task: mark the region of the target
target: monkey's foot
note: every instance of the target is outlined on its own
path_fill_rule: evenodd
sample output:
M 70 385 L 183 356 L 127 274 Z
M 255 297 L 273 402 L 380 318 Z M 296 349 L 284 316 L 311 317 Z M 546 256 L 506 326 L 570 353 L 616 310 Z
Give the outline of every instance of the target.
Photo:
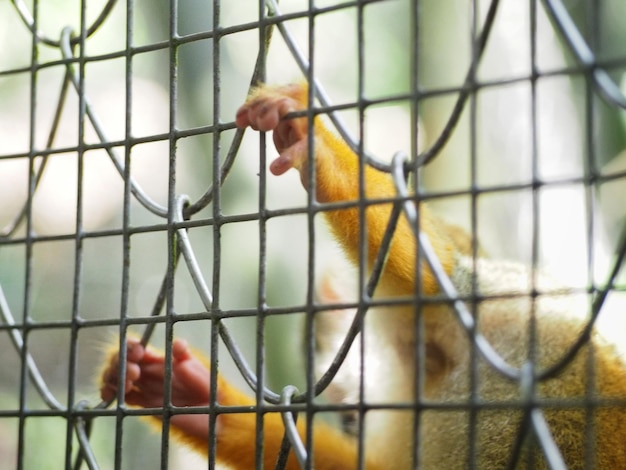
M 240 128 L 250 127 L 255 130 L 264 131 L 273 131 L 273 141 L 280 156 L 270 165 L 271 172 L 276 175 L 281 175 L 291 168 L 295 168 L 301 171 L 306 169 L 308 124 L 306 117 L 284 119 L 288 113 L 306 109 L 307 89 L 305 85 L 288 85 L 279 87 L 272 87 L 262 86 L 254 90 L 244 105 L 239 108 L 236 117 L 236 125 Z

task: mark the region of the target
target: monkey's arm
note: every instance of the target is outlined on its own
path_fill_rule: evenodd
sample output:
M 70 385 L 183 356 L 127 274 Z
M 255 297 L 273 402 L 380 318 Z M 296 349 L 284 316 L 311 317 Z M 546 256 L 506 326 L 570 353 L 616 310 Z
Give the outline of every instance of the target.
M 236 470 L 248 470 L 255 467 L 256 446 L 256 414 L 252 409 L 256 402 L 218 375 L 217 402 L 222 406 L 250 406 L 252 411 L 244 413 L 221 413 L 217 419 L 216 437 L 217 441 L 216 460 Z M 127 341 L 127 359 L 125 388 L 125 402 L 131 405 L 148 408 L 158 408 L 164 406 L 165 357 L 153 350 L 144 348 L 138 341 L 132 339 Z M 210 375 L 207 361 L 192 351 L 184 341 L 175 339 L 172 349 L 171 398 L 172 404 L 179 407 L 192 406 L 208 406 L 210 402 Z M 353 441 L 326 424 L 316 423 L 314 428 L 313 445 L 316 469 L 355 469 L 357 460 L 356 446 Z M 175 414 L 170 419 L 172 435 L 202 454 L 208 455 L 209 418 L 206 414 Z M 263 468 L 274 468 L 284 432 L 280 413 L 265 413 L 263 423 L 264 451 Z M 117 397 L 119 362 L 119 353 L 115 351 L 110 355 L 103 371 L 100 391 L 102 399 L 107 401 Z M 287 470 L 295 470 L 299 468 L 293 453 L 288 460 Z M 299 420 L 298 429 L 304 441 L 305 431 L 304 420 Z M 161 426 L 161 416 L 155 416 L 150 418 L 153 424 Z M 368 465 L 368 469 L 377 467 Z
M 270 166 L 271 172 L 278 176 L 293 167 L 300 172 L 303 185 L 307 188 L 308 149 L 308 121 L 306 117 L 284 119 L 288 113 L 307 109 L 308 94 L 306 85 L 290 85 L 279 87 L 261 86 L 254 91 L 237 113 L 236 124 L 242 128 L 248 126 L 261 131 L 272 131 L 275 145 L 280 155 Z M 316 198 L 319 202 L 334 202 L 359 201 L 359 177 L 360 165 L 358 157 L 343 140 L 339 139 L 325 128 L 318 117 L 314 119 L 315 180 Z M 393 240 L 382 281 L 382 285 L 393 286 L 393 293 L 412 294 L 414 290 L 415 250 L 416 246 L 415 239 L 405 218 L 401 217 Z M 359 211 L 356 205 L 352 208 L 324 212 L 334 234 L 343 247 L 351 261 L 357 263 L 359 250 Z M 423 203 L 420 207 L 420 228 L 427 233 L 440 260 L 449 273 L 453 269 L 455 247 L 454 236 L 448 236 L 449 227 L 430 214 Z M 373 263 L 389 221 L 391 203 L 369 205 L 366 211 L 367 239 L 367 253 L 369 264 Z M 368 200 L 389 198 L 396 195 L 391 176 L 364 164 L 364 194 Z M 433 294 L 438 290 L 436 282 L 429 270 L 424 270 L 422 279 L 424 292 Z

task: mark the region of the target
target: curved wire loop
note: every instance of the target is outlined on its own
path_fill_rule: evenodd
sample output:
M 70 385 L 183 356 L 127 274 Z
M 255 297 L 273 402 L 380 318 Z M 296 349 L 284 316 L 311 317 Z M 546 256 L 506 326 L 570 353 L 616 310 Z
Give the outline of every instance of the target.
M 60 47 L 60 41 L 51 39 L 51 38 L 36 29 L 35 21 L 27 7 L 22 0 L 11 0 L 25 26 L 30 30 L 34 38 L 35 38 L 42 43 L 52 47 Z M 85 29 L 85 37 L 88 38 L 94 34 L 101 26 L 105 22 L 116 3 L 118 0 L 109 0 L 103 7 L 99 15 L 90 26 Z M 72 45 L 77 44 L 81 39 L 77 37 L 71 40 Z
M 277 470 L 285 468 L 287 458 L 291 447 L 301 468 L 305 468 L 308 457 L 307 451 L 298 432 L 296 424 L 297 413 L 287 410 L 280 413 L 285 429 L 285 437 L 283 441 L 277 461 L 276 468 Z M 298 391 L 296 387 L 289 385 L 282 390 L 280 398 L 280 404 L 289 407 L 293 402 L 293 397 L 298 395 Z
M 392 162 L 393 169 L 392 176 L 399 198 L 404 201 L 403 210 L 417 240 L 420 255 L 426 262 L 438 283 L 442 293 L 456 313 L 459 321 L 481 355 L 490 365 L 504 376 L 512 380 L 519 380 L 520 374 L 518 369 L 508 364 L 495 350 L 484 336 L 478 331 L 475 318 L 460 298 L 457 290 L 441 264 L 426 234 L 419 230 L 417 210 L 414 201 L 410 199 L 405 177 L 406 157 L 397 153 Z
M 99 470 L 96 458 L 91 447 L 89 438 L 91 433 L 92 419 L 87 419 L 81 415 L 82 411 L 89 409 L 89 405 L 86 400 L 82 400 L 77 403 L 75 410 L 78 414 L 74 418 L 74 428 L 79 444 L 79 450 L 74 465 L 74 470 L 80 470 L 83 462 L 85 462 L 90 470 Z
M 569 48 L 581 65 L 588 69 L 590 74 L 590 78 L 600 96 L 602 96 L 609 105 L 626 110 L 626 98 L 620 90 L 620 88 L 610 77 L 606 70 L 598 66 L 595 54 L 585 40 L 561 0 L 541 0 L 550 18 L 557 28 Z
M 436 140 L 430 148 L 419 155 L 415 163 L 416 167 L 425 165 L 434 159 L 444 147 L 449 140 L 460 119 L 466 103 L 469 96 L 474 92 L 476 81 L 475 77 L 478 66 L 486 48 L 489 36 L 492 30 L 500 0 L 492 0 L 489 7 L 484 23 L 483 29 L 477 40 L 475 47 L 472 49 L 474 54 L 462 88 L 461 89 L 458 98 L 446 124 Z
M 102 126 L 88 97 L 83 95 L 85 107 L 85 113 L 89 120 L 100 141 L 105 147 L 104 149 L 107 153 L 116 169 L 123 179 L 125 176 L 125 169 L 123 159 L 119 156 L 114 148 L 106 144 L 110 142 Z M 78 58 L 73 54 L 71 36 L 72 38 L 72 32 L 71 28 L 64 28 L 61 36 L 60 47 L 63 58 L 67 61 L 66 65 L 69 78 L 77 93 L 81 94 L 81 81 L 78 73 L 75 69 L 74 64 Z M 131 176 L 127 176 L 130 178 L 130 188 L 133 195 L 145 208 L 154 214 L 163 218 L 167 218 L 168 213 L 167 208 L 157 203 L 146 194 Z
M 234 136 L 229 149 L 222 165 L 219 180 L 219 185 L 223 184 L 233 165 L 245 133 L 245 129 L 237 129 Z M 214 187 L 212 184 L 207 191 L 195 203 L 190 203 L 185 209 L 184 216 L 187 218 L 203 209 L 213 201 Z M 263 65 L 265 58 L 261 50 L 257 56 L 255 65 L 249 86 L 250 90 L 259 84 L 260 79 L 263 69 Z M 265 53 L 267 53 L 271 40 L 274 29 L 271 24 L 265 28 Z M 270 16 L 273 11 L 268 9 Z
M 26 372 L 39 395 L 50 409 L 58 411 L 66 411 L 66 407 L 61 404 L 50 390 L 47 385 L 40 372 L 35 361 L 31 355 L 24 347 L 23 337 L 19 330 L 20 326 L 15 323 L 14 318 L 11 312 L 3 290 L 0 284 L 0 318 L 4 324 L 8 326 L 9 336 L 16 351 L 22 358 L 22 363 L 25 364 Z

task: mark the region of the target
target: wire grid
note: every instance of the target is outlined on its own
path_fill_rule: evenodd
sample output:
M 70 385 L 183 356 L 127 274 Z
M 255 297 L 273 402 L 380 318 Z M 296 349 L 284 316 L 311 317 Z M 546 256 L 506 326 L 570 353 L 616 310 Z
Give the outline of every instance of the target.
M 70 321 L 42 323 L 29 318 L 29 266 L 26 271 L 24 316 L 20 322 L 15 320 L 0 284 L 0 331 L 8 333 L 21 362 L 20 407 L 13 410 L 0 410 L 0 417 L 19 417 L 18 468 L 23 468 L 21 457 L 25 445 L 25 419 L 32 416 L 58 416 L 68 421 L 65 456 L 66 468 L 100 468 L 90 442 L 91 423 L 97 416 L 115 416 L 117 421 L 115 468 L 121 468 L 122 420 L 124 416 L 148 414 L 156 411 L 109 408 L 110 403 L 91 403 L 78 399 L 74 378 L 68 381 L 68 404 L 61 403 L 48 386 L 29 351 L 27 338 L 32 331 L 66 327 L 71 333 L 70 370 L 74 370 L 79 359 L 75 343 L 81 328 L 101 326 L 119 326 L 120 345 L 125 343 L 127 325 L 146 324 L 142 342 L 148 344 L 155 324 L 165 323 L 166 335 L 171 341 L 174 320 L 173 297 L 174 273 L 182 268 L 188 271 L 206 311 L 197 317 L 213 322 L 211 350 L 217 356 L 217 341 L 222 341 L 258 400 L 258 415 L 271 408 L 282 410 L 287 438 L 276 468 L 283 466 L 287 452 L 292 448 L 303 468 L 311 468 L 308 450 L 296 432 L 293 411 L 312 413 L 314 399 L 330 384 L 359 333 L 368 304 L 362 301 L 344 342 L 330 368 L 318 382 L 310 373 L 308 392 L 300 393 L 290 385 L 278 393 L 266 387 L 262 376 L 264 339 L 260 333 L 255 367 L 248 363 L 222 319 L 200 267 L 187 229 L 194 227 L 194 216 L 212 204 L 212 217 L 195 223 L 213 226 L 217 235 L 225 220 L 220 211 L 220 188 L 235 162 L 244 132 L 238 129 L 231 145 L 221 159 L 220 133 L 235 128 L 229 116 L 226 123 L 219 121 L 221 83 L 219 41 L 223 36 L 257 28 L 262 41 L 251 82 L 252 86 L 265 76 L 265 57 L 271 44 L 272 30 L 276 27 L 308 81 L 316 85 L 310 88 L 341 135 L 371 165 L 392 175 L 397 191 L 394 210 L 376 262 L 365 284 L 365 298 L 371 298 L 377 285 L 397 220 L 404 213 L 413 227 L 420 254 L 435 275 L 441 289 L 480 354 L 495 370 L 519 384 L 523 396 L 531 396 L 531 383 L 557 375 L 586 343 L 609 292 L 613 290 L 626 253 L 626 237 L 622 237 L 605 284 L 591 289 L 594 298 L 587 327 L 558 364 L 532 378 L 532 370 L 510 366 L 476 330 L 475 320 L 445 273 L 425 234 L 418 231 L 418 217 L 406 177 L 437 157 L 452 135 L 461 115 L 478 89 L 490 86 L 477 80 L 477 70 L 490 37 L 500 1 L 491 1 L 483 22 L 474 17 L 475 37 L 471 64 L 462 87 L 434 92 L 459 95 L 445 127 L 432 146 L 420 153 L 414 148 L 410 156 L 398 152 L 390 165 L 364 152 L 361 142 L 352 138 L 335 112 L 343 107 L 333 107 L 306 56 L 313 57 L 315 38 L 310 35 L 308 54 L 302 52 L 284 21 L 300 16 L 313 23 L 316 16 L 341 8 L 362 10 L 371 2 L 348 2 L 295 15 L 282 15 L 275 0 L 264 1 L 258 22 L 226 28 L 220 26 L 219 1 L 214 0 L 214 29 L 199 34 L 179 35 L 177 31 L 178 2 L 170 2 L 170 40 L 140 48 L 133 45 L 132 21 L 128 20 L 126 50 L 103 57 L 89 57 L 83 52 L 88 41 L 106 22 L 117 1 L 109 0 L 92 24 L 86 22 L 86 2 L 81 3 L 81 31 L 65 28 L 57 40 L 38 29 L 38 1 L 30 9 L 20 0 L 12 1 L 17 16 L 31 33 L 33 61 L 29 69 L 0 70 L 2 77 L 29 71 L 32 84 L 36 82 L 39 69 L 60 64 L 66 69 L 46 147 L 41 149 L 34 144 L 35 94 L 31 86 L 30 149 L 24 154 L 0 154 L 0 160 L 27 158 L 30 162 L 29 195 L 11 223 L 0 232 L 0 246 L 22 244 L 29 259 L 37 242 L 61 239 L 73 240 L 76 245 L 73 310 Z M 147 48 L 169 51 L 170 125 L 168 133 L 141 139 L 131 137 L 130 120 L 126 122 L 126 138 L 122 141 L 110 141 L 85 88 L 85 64 L 94 60 L 107 60 L 116 56 L 126 58 L 126 100 L 128 113 L 141 111 L 131 108 L 132 56 Z M 87 294 L 81 283 L 82 255 L 81 244 L 87 237 L 122 236 L 124 248 L 124 264 L 121 313 L 117 320 L 83 320 L 79 310 L 79 297 Z M 79 189 L 76 211 L 76 232 L 65 236 L 39 236 L 32 228 L 32 202 L 51 156 L 64 152 L 75 152 L 79 157 Z M 179 129 L 176 103 L 178 95 L 177 49 L 183 44 L 203 38 L 213 38 L 213 85 L 215 125 L 184 129 Z M 101 233 L 82 230 L 81 207 L 82 156 L 91 149 L 105 149 L 124 184 L 123 227 L 118 231 Z M 132 235 L 154 229 L 168 232 L 168 265 L 152 309 L 152 320 L 129 318 L 127 300 Z M 626 100 L 604 67 L 600 65 L 560 0 L 539 1 L 577 62 L 563 73 L 583 73 L 591 89 L 613 107 L 626 109 Z M 207 133 L 213 135 L 213 185 L 197 200 L 175 192 L 177 140 Z M 130 175 L 132 148 L 136 144 L 158 140 L 168 141 L 170 154 L 168 206 L 154 201 Z M 551 469 L 566 468 L 540 409 L 528 409 L 527 428 L 519 434 L 518 450 L 528 433 L 535 434 Z M 69 94 L 77 95 L 79 103 L 79 139 L 76 147 L 59 149 L 53 146 L 60 117 Z M 428 94 L 418 92 L 417 19 L 420 5 L 413 2 L 413 94 L 394 98 L 413 100 L 413 119 L 417 122 L 417 103 Z M 135 227 L 130 223 L 130 204 L 134 200 L 163 221 L 158 227 Z M 270 216 L 288 215 L 290 211 L 272 213 L 260 203 L 264 215 L 254 214 L 261 227 L 261 270 L 267 255 L 264 249 L 265 222 Z M 28 381 L 49 408 L 43 412 L 25 408 Z M 168 418 L 181 410 L 163 408 L 164 420 L 161 461 L 167 466 L 169 431 Z M 57 49 L 61 57 L 55 62 L 37 63 L 38 49 L 43 45 Z M 268 310 L 263 297 L 265 278 L 261 271 L 259 293 L 259 333 Z M 83 137 L 86 125 L 92 126 L 100 142 L 86 145 Z M 214 465 L 215 426 L 211 426 L 209 466 Z M 220 410 L 214 400 L 206 410 L 213 425 Z M 363 108 L 378 103 L 363 99 L 351 106 Z M 219 236 L 215 237 L 214 258 L 219 266 Z M 166 342 L 166 364 L 170 364 L 171 343 Z M 133 15 L 133 2 L 127 2 L 127 17 Z M 311 350 L 308 351 L 309 371 L 313 371 Z M 590 185 L 601 177 L 589 174 Z M 313 270 L 310 266 L 308 283 L 313 283 Z M 359 47 L 359 63 L 363 63 L 363 50 Z M 533 16 L 540 4 L 532 2 Z M 171 377 L 171 368 L 166 368 L 166 381 Z M 218 367 L 212 367 L 214 385 Z M 533 49 L 537 46 L 533 25 Z M 359 39 L 364 33 L 359 22 Z M 479 188 L 472 193 L 474 199 L 480 192 Z M 539 178 L 531 184 L 539 186 Z

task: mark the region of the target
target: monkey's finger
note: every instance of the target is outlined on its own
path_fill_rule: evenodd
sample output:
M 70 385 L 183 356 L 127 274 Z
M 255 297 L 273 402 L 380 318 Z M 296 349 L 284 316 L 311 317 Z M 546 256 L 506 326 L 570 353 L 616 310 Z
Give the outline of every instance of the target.
M 146 349 L 140 342 L 140 341 L 134 338 L 128 338 L 126 344 L 126 348 L 127 358 L 126 358 L 128 362 L 133 362 L 137 363 L 141 361 L 146 353 Z
M 284 150 L 280 154 L 270 165 L 270 171 L 275 175 L 280 175 L 292 168 L 301 169 L 305 161 L 307 140 L 302 140 Z
M 236 125 L 241 128 L 249 126 L 253 129 L 259 131 L 270 131 L 276 128 L 280 120 L 279 112 L 275 102 L 263 100 L 263 101 L 248 103 L 241 107 L 237 113 L 236 120 Z
M 105 401 L 109 401 L 113 400 L 117 398 L 118 390 L 117 380 L 113 381 L 101 383 L 100 392 L 101 399 Z M 128 395 L 129 391 L 134 388 L 134 382 L 127 380 L 124 387 L 125 395 Z
M 100 395 L 102 400 L 107 402 L 112 400 L 116 398 L 117 394 L 117 387 L 114 387 L 109 384 L 102 384 L 101 388 L 100 389 Z
M 297 103 L 290 97 L 283 96 L 281 97 L 261 97 L 245 104 L 238 110 L 235 122 L 237 127 L 244 128 L 249 126 L 255 130 L 264 131 L 269 131 L 274 130 L 285 115 L 297 110 Z
M 173 342 L 172 347 L 172 354 L 175 361 L 182 361 L 192 357 L 192 353 L 190 348 L 189 348 L 188 344 L 185 340 L 176 338 Z
M 101 381 L 102 387 L 111 387 L 117 390 L 119 373 L 119 356 L 116 356 L 111 362 L 111 364 L 102 372 Z M 141 375 L 141 368 L 137 363 L 131 362 L 127 362 L 126 369 L 125 386 L 128 387 L 130 383 L 138 380 Z

